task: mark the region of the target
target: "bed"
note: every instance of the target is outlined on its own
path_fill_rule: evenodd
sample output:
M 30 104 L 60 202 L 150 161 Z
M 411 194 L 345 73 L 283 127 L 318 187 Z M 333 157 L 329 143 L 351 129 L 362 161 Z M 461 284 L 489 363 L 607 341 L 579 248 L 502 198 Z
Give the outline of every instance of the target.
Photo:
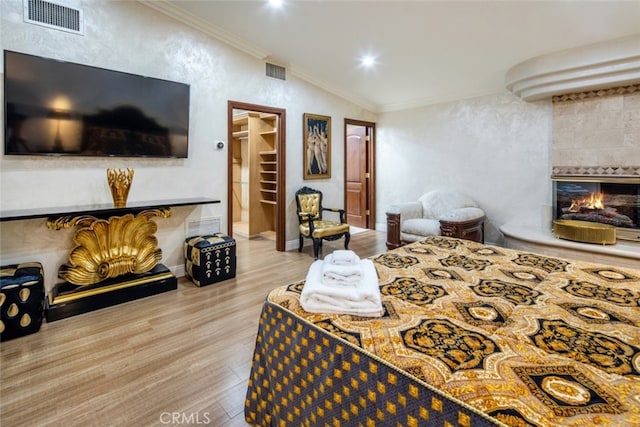
M 378 318 L 306 313 L 298 303 L 304 281 L 293 283 L 271 290 L 262 309 L 245 404 L 245 420 L 253 425 L 294 425 L 485 426 L 489 425 L 534 426 L 640 425 L 640 270 L 549 257 L 454 238 L 432 237 L 372 257 L 377 271 L 385 314 Z

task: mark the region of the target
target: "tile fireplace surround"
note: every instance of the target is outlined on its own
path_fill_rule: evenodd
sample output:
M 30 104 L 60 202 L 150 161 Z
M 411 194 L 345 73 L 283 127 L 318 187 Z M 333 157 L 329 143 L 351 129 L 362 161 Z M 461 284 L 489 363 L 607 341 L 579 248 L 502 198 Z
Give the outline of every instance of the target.
M 558 96 L 553 97 L 552 120 L 552 176 L 560 178 L 577 178 L 595 180 L 599 178 L 624 182 L 628 180 L 640 180 L 640 83 L 623 87 Z
M 619 247 L 625 246 L 625 250 L 637 256 L 635 266 L 640 265 L 640 226 L 638 222 L 638 211 L 640 207 L 640 194 L 638 190 L 640 183 L 640 84 L 554 96 L 553 105 L 552 148 L 552 175 L 554 192 L 559 182 L 569 183 L 574 182 L 577 188 L 583 189 L 588 187 L 626 194 L 604 194 L 610 204 L 618 206 L 612 209 L 606 206 L 604 208 L 626 220 L 626 226 L 618 228 L 618 243 L 625 239 L 630 242 L 619 243 L 612 248 L 601 248 L 603 252 Z M 555 218 L 559 215 L 557 209 L 551 217 Z

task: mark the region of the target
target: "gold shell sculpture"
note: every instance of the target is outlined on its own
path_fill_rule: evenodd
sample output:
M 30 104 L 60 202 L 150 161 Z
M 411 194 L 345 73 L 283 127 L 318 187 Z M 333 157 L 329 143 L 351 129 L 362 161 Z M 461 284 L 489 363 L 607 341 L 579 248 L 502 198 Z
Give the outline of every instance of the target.
M 69 263 L 61 266 L 59 270 L 59 277 L 73 284 L 80 285 L 95 284 L 107 279 L 130 273 L 137 274 L 146 272 L 154 268 L 162 258 L 162 252 L 154 235 L 158 226 L 148 218 L 156 212 L 144 212 L 136 216 L 129 214 L 119 217 L 112 217 L 108 220 L 98 219 L 84 224 L 76 233 L 74 237 L 75 246 L 69 255 Z

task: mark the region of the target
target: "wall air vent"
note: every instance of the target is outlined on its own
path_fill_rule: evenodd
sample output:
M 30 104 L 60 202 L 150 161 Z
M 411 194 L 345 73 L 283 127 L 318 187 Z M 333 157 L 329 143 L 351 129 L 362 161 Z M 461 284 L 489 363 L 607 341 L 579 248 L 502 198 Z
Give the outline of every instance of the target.
M 269 63 L 266 63 L 266 76 L 276 78 L 282 80 L 286 80 L 286 71 L 285 67 L 284 67 Z
M 24 21 L 30 23 L 77 34 L 84 35 L 84 31 L 83 14 L 82 10 L 47 1 L 39 0 L 24 0 Z

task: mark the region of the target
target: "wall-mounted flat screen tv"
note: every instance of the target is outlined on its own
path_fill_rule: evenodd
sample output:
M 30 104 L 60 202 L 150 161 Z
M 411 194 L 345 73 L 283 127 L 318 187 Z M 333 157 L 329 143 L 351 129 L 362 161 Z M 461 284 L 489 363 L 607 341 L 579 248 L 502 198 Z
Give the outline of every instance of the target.
M 188 154 L 189 105 L 190 87 L 186 84 L 45 58 L 4 50 L 5 155 L 55 155 L 186 158 Z

